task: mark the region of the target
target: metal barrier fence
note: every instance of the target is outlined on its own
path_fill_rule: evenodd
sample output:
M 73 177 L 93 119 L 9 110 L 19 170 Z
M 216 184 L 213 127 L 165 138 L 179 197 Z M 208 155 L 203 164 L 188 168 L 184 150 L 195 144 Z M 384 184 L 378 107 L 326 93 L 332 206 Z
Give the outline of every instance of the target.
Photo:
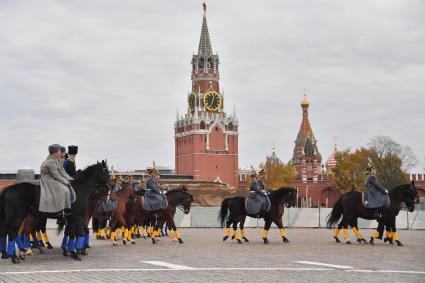
M 286 208 L 283 218 L 285 228 L 286 227 L 301 228 L 326 228 L 326 219 L 332 208 Z M 178 210 L 175 217 L 176 226 L 180 227 L 203 228 L 216 228 L 220 227 L 217 217 L 219 211 L 219 207 L 193 207 L 188 215 L 182 214 L 184 213 Z M 412 213 L 402 210 L 398 215 L 396 224 L 398 229 L 425 229 L 425 210 L 416 210 Z M 262 227 L 265 222 L 261 219 L 256 219 L 247 217 L 245 227 Z M 369 228 L 377 228 L 377 222 L 368 220 L 359 219 L 358 225 L 360 229 Z M 55 220 L 49 219 L 47 227 L 50 229 L 56 228 Z

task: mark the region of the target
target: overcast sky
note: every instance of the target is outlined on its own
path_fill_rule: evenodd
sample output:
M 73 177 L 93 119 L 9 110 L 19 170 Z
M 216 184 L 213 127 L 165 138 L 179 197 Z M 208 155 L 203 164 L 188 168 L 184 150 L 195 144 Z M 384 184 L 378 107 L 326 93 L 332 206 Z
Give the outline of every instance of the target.
M 0 171 L 12 171 L 25 166 L 38 169 L 47 154 L 47 146 L 52 143 L 80 145 L 78 166 L 82 167 L 105 157 L 120 169 L 141 169 L 152 164 L 153 159 L 157 164 L 174 168 L 174 123 L 177 109 L 186 112 L 186 96 L 191 87 L 190 74 L 192 53 L 197 50 L 202 22 L 201 0 L 193 1 L 92 1 L 0 1 Z M 226 111 L 232 113 L 234 104 L 240 121 L 239 162 L 241 168 L 258 165 L 269 153 L 274 142 L 279 157 L 286 162 L 291 158 L 295 138 L 301 122 L 301 103 L 304 88 L 310 100 L 310 121 L 324 160 L 331 153 L 334 135 L 340 149 L 364 146 L 374 135 L 389 135 L 400 143 L 412 147 L 420 162 L 415 171 L 424 171 L 425 141 L 425 1 L 369 1 L 281 1 L 241 1 L 207 1 L 208 9 L 207 15 L 212 47 L 220 56 L 221 87 L 224 91 Z

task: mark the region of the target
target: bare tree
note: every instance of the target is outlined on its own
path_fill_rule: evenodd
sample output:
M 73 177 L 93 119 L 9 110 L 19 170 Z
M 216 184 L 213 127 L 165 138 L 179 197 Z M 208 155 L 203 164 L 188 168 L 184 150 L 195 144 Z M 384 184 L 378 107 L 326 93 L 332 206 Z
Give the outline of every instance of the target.
M 390 137 L 386 136 L 378 136 L 371 139 L 369 143 L 370 149 L 374 150 L 374 155 L 372 157 L 379 177 L 381 178 L 384 185 L 391 188 L 408 180 L 408 171 L 417 165 L 417 159 L 410 147 L 400 145 Z

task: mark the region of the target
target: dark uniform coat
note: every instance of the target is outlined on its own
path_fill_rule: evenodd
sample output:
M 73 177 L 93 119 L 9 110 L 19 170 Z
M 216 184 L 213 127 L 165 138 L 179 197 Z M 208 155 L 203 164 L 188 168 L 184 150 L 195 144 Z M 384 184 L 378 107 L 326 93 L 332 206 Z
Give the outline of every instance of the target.
M 366 178 L 364 186 L 365 186 L 366 190 L 366 194 L 365 198 L 368 202 L 368 208 L 378 208 L 387 206 L 388 198 L 388 194 L 386 193 L 386 189 L 378 182 L 377 177 L 370 173 Z
M 75 177 L 76 171 L 76 165 L 75 160 L 71 158 L 67 158 L 64 162 L 63 166 L 67 174 L 72 177 Z

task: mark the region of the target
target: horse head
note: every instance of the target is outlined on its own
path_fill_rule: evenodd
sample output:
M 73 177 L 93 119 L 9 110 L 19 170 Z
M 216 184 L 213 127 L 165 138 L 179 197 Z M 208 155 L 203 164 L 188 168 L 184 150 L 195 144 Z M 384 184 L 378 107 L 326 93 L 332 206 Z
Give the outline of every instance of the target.
M 297 193 L 295 188 L 292 188 L 282 187 L 273 191 L 272 191 L 270 196 L 271 200 L 275 200 L 277 203 L 281 203 L 281 202 L 288 207 L 290 207 L 295 206 L 296 202 Z
M 412 183 L 409 183 L 398 186 L 390 191 L 390 195 L 395 199 L 401 203 L 405 204 L 407 209 L 409 212 L 413 212 L 415 208 L 415 203 L 418 203 L 419 199 L 418 193 L 414 183 L 414 181 L 410 182 Z
M 169 199 L 169 203 L 173 203 L 178 208 L 184 212 L 185 214 L 189 214 L 191 208 L 191 204 L 193 201 L 193 197 L 189 192 L 186 186 L 183 186 L 176 189 L 167 191 L 167 198 Z

